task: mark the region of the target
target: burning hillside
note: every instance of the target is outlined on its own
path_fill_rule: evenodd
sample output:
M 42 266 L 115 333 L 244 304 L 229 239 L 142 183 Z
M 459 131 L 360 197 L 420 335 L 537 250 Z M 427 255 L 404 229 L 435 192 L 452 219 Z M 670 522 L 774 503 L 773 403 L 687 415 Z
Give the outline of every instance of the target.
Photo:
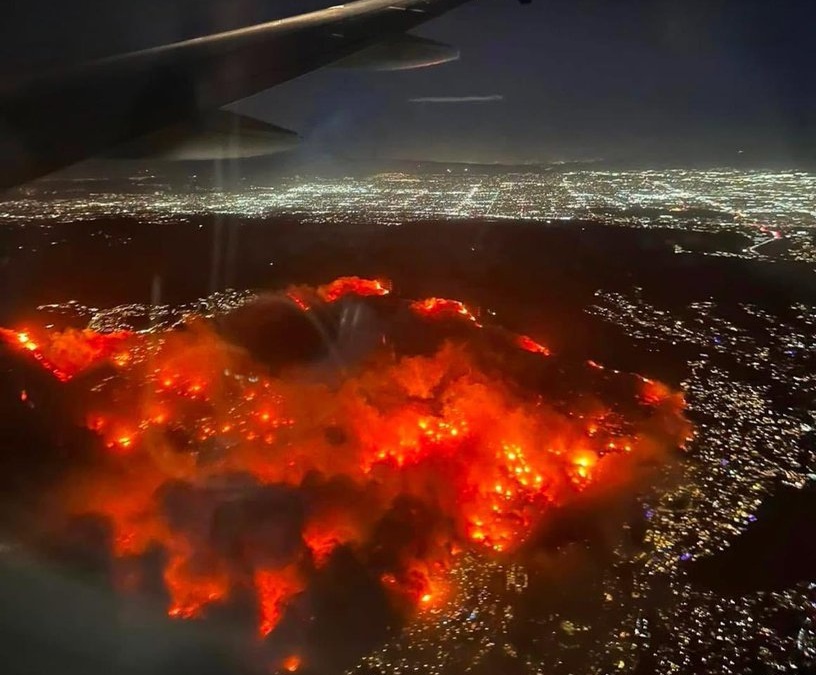
M 95 514 L 108 523 L 116 581 L 126 591 L 156 592 L 147 561 L 161 553 L 160 592 L 167 596 L 167 614 L 176 619 L 200 619 L 233 606 L 254 614 L 257 637 L 267 638 L 314 585 L 324 584 L 338 555 L 352 558 L 400 615 L 425 612 L 450 590 L 447 569 L 465 549 L 487 556 L 512 556 L 535 539 L 536 529 L 560 507 L 606 487 L 626 485 L 644 464 L 653 464 L 682 443 L 688 432 L 681 395 L 642 377 L 608 372 L 596 364 L 564 364 L 531 337 L 484 325 L 462 302 L 438 298 L 408 301 L 393 297 L 387 283 L 351 277 L 317 288 L 300 286 L 264 296 L 224 316 L 207 319 L 191 315 L 181 329 L 106 333 L 74 329 L 61 332 L 30 327 L 2 331 L 2 338 L 24 358 L 31 357 L 71 389 L 76 414 L 104 450 L 91 465 L 71 473 L 53 499 L 65 517 Z M 289 660 L 283 668 L 295 671 L 301 661 Z

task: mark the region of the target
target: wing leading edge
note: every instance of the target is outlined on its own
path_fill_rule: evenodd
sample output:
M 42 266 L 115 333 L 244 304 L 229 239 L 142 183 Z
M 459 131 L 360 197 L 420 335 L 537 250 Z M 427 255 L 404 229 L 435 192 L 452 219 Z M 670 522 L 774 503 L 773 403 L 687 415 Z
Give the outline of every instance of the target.
M 62 70 L 29 74 L 0 86 L 0 188 L 12 186 L 99 153 L 124 142 L 186 120 L 194 120 L 222 106 L 331 63 L 338 62 L 454 8 L 467 0 L 357 0 L 349 3 L 286 18 L 108 57 Z

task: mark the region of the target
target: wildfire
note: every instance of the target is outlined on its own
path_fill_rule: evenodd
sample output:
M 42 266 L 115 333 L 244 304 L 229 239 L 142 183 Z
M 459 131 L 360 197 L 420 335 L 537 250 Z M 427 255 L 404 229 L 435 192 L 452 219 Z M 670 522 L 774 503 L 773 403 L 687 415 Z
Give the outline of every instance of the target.
M 338 548 L 346 547 L 361 561 L 372 566 L 384 589 L 396 598 L 408 598 L 419 610 L 436 606 L 445 595 L 450 555 L 467 548 L 489 556 L 516 552 L 554 508 L 625 468 L 634 456 L 679 444 L 688 434 L 681 396 L 659 383 L 642 379 L 628 406 L 632 416 L 624 434 L 602 409 L 590 421 L 563 411 L 581 401 L 551 401 L 526 394 L 474 356 L 476 348 L 464 343 L 443 343 L 430 355 L 397 355 L 382 346 L 338 384 L 326 384 L 295 368 L 274 376 L 265 365 L 221 336 L 213 325 L 198 318 L 181 330 L 150 336 L 125 332 L 102 334 L 88 330 L 48 331 L 1 331 L 6 343 L 35 359 L 62 381 L 107 360 L 116 375 L 95 383 L 84 423 L 110 451 L 108 461 L 65 487 L 67 509 L 75 514 L 93 512 L 106 516 L 113 530 L 113 555 L 130 565 L 158 546 L 165 551 L 164 583 L 169 597 L 168 615 L 186 619 L 203 616 L 211 605 L 231 602 L 248 588 L 254 591 L 260 638 L 274 631 L 295 597 L 329 566 Z M 375 297 L 389 293 L 387 283 L 347 276 L 327 285 L 287 295 L 303 309 L 351 295 Z M 481 327 L 467 306 L 454 300 L 431 298 L 407 303 L 418 317 L 456 317 Z M 506 348 L 548 356 L 549 350 L 526 335 L 508 335 Z M 291 655 L 281 665 L 290 673 L 300 668 L 300 658 Z M 586 395 L 596 408 L 598 393 Z
M 225 575 L 220 575 L 209 572 L 203 573 L 196 570 L 191 563 L 188 552 L 172 555 L 165 569 L 164 580 L 171 597 L 171 602 L 168 608 L 168 615 L 173 618 L 189 619 L 199 617 L 204 607 L 212 603 L 224 600 L 229 595 L 230 589 L 228 580 Z
M 301 664 L 301 660 L 299 656 L 295 655 L 290 655 L 283 660 L 282 665 L 284 670 L 291 673 L 295 672 L 299 669 Z
M 288 567 L 281 570 L 263 569 L 256 571 L 254 578 L 256 591 L 258 596 L 259 614 L 258 633 L 263 638 L 270 634 L 281 620 L 286 604 L 293 595 L 302 590 L 302 584 L 294 567 Z
M 341 277 L 328 284 L 318 287 L 317 292 L 321 299 L 327 302 L 331 303 L 347 295 L 366 296 L 383 296 L 389 294 L 390 290 L 390 285 L 378 280 L 366 279 L 354 276 L 348 276 L 346 277 Z
M 476 318 L 466 305 L 460 301 L 442 298 L 433 297 L 422 300 L 415 301 L 411 303 L 411 309 L 418 315 L 431 318 L 462 317 L 480 326 Z
M 641 392 L 641 399 L 644 404 L 649 405 L 658 405 L 675 395 L 667 386 L 660 382 L 645 378 L 640 378 L 642 383 Z
M 286 295 L 297 307 L 303 311 L 307 311 L 311 309 L 311 307 L 305 299 L 300 297 L 296 292 L 290 292 Z
M 517 346 L 526 351 L 539 354 L 546 356 L 549 356 L 551 352 L 548 348 L 532 339 L 532 338 L 526 335 L 519 335 L 516 341 Z
M 114 356 L 122 348 L 126 349 L 125 344 L 132 335 L 125 331 L 104 334 L 89 330 L 69 329 L 61 332 L 53 331 L 38 331 L 35 336 L 31 330 L 12 330 L 0 328 L 0 336 L 8 345 L 28 352 L 60 381 L 67 382 L 79 373 L 106 359 Z M 118 353 L 119 359 L 126 359 L 130 356 L 127 351 Z

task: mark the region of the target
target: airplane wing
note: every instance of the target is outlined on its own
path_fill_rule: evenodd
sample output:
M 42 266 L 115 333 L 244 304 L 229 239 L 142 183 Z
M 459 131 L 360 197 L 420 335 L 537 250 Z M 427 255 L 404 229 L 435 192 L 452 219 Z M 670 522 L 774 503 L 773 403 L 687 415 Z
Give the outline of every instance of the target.
M 0 188 L 12 186 L 100 153 L 122 143 L 184 121 L 198 119 L 203 114 L 313 70 L 347 58 L 351 66 L 361 51 L 374 50 L 384 40 L 400 38 L 406 31 L 461 4 L 467 0 L 358 0 L 285 18 L 91 60 L 66 67 L 4 76 L 0 82 Z M 426 41 L 431 54 L 441 44 Z M 417 56 L 408 54 L 408 61 Z

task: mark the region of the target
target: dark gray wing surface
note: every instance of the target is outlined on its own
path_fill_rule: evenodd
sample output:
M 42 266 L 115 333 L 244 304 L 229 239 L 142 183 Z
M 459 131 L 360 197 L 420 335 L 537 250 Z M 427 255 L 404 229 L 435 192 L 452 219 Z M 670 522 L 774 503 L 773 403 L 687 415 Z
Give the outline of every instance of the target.
M 467 0 L 358 0 L 286 18 L 106 57 L 49 71 L 7 76 L 0 82 L 0 188 L 12 186 L 99 153 L 124 142 L 177 123 L 195 119 L 222 106 L 351 55 L 452 9 Z

